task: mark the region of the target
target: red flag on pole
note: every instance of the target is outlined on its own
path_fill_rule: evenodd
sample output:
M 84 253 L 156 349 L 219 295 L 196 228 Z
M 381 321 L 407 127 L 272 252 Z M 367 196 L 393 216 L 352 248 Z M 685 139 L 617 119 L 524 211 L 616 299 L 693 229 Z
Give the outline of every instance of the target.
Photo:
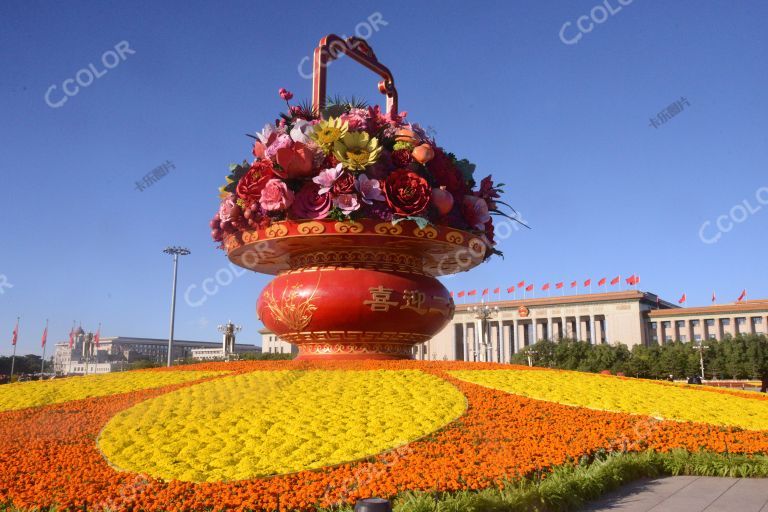
M 639 276 L 633 274 L 633 275 L 626 279 L 626 281 L 629 285 L 633 286 L 638 284 L 640 281 L 640 280 Z
M 69 348 L 72 349 L 74 344 L 74 326 L 73 326 L 70 331 L 69 336 Z
M 515 287 L 513 286 L 511 286 L 507 288 L 507 293 L 513 293 L 515 289 Z
M 99 346 L 100 338 L 100 323 L 96 333 L 94 337 L 94 343 L 96 348 L 100 347 Z
M 544 290 L 548 290 L 550 288 L 550 284 L 548 283 L 547 283 L 543 285 L 541 289 Z
M 524 289 L 527 291 L 533 291 L 534 287 L 534 286 L 535 285 L 531 284 L 529 285 Z
M 618 276 L 616 277 L 610 281 L 610 283 L 613 287 L 614 286 L 620 282 L 620 276 Z
M 570 287 L 572 288 L 576 288 L 577 286 L 577 281 L 572 281 Z
M 520 281 L 517 285 L 518 288 L 523 288 L 525 285 L 525 281 Z
M 459 293 L 457 294 L 459 298 L 460 298 L 464 297 L 465 293 L 465 291 L 459 291 L 461 292 L 457 292 Z
M 482 291 L 482 296 L 484 296 L 488 295 L 489 289 L 487 288 Z
M 591 278 L 584 281 L 584 287 L 587 287 L 591 286 Z
M 500 287 L 496 287 L 493 291 L 494 294 L 499 294 L 500 292 Z
M 747 293 L 746 289 L 743 289 L 742 293 L 740 295 L 737 300 L 737 302 L 739 302 L 743 301 L 746 297 Z
M 607 279 L 604 277 L 605 278 L 601 278 L 598 283 L 598 286 L 604 286 L 606 283 Z M 586 281 L 589 282 L 590 282 L 590 280 Z M 586 283 L 585 286 L 587 286 Z
M 477 294 L 477 290 L 474 289 L 470 291 L 466 294 L 469 296 L 473 296 Z
M 454 296 L 454 292 L 452 291 L 451 290 L 449 294 L 452 299 Z
M 682 304 L 686 302 L 687 299 L 686 294 L 687 293 L 683 293 L 681 297 L 678 302 L 678 303 Z
M 19 322 L 17 318 L 17 322 L 13 332 L 12 341 L 12 345 L 14 346 L 17 344 L 18 336 Z
M 564 285 L 564 283 L 563 282 L 559 282 L 557 283 L 556 284 L 556 289 L 562 289 Z
M 46 346 L 48 330 L 48 326 L 46 324 L 43 335 L 42 334 L 41 346 L 44 347 Z

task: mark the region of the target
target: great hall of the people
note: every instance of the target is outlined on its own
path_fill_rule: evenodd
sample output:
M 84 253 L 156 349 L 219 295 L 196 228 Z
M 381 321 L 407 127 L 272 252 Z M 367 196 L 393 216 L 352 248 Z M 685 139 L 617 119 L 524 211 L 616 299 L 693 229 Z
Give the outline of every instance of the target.
M 768 334 L 768 300 L 753 300 L 702 307 L 681 307 L 661 299 L 652 293 L 634 290 L 627 291 L 488 302 L 471 304 L 457 304 L 453 320 L 430 341 L 415 347 L 414 357 L 418 359 L 508 362 L 511 355 L 538 340 L 578 339 L 595 344 L 624 344 L 631 347 L 637 344 L 649 345 L 674 341 L 693 342 L 709 339 L 721 339 L 739 334 Z M 295 353 L 295 348 L 266 330 L 261 330 L 263 353 Z M 486 310 L 487 319 L 481 319 L 481 308 Z

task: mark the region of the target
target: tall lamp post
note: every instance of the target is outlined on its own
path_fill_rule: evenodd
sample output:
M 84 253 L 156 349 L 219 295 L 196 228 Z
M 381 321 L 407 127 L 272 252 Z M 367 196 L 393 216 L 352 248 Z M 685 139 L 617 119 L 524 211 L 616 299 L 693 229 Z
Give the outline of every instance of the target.
M 493 356 L 489 353 L 492 345 L 491 341 L 489 320 L 493 319 L 498 313 L 500 308 L 496 307 L 491 308 L 486 304 L 482 304 L 479 306 L 471 306 L 467 309 L 475 315 L 481 326 L 480 346 L 485 350 L 485 360 L 490 361 Z
M 701 379 L 704 380 L 705 378 L 705 371 L 703 354 L 705 349 L 709 348 L 703 345 L 703 337 L 699 342 L 698 346 L 700 358 L 700 365 Z
M 190 254 L 190 250 L 186 248 L 177 246 L 170 246 L 162 251 L 173 256 L 173 279 L 172 290 L 171 307 L 170 330 L 168 345 L 167 365 L 169 368 L 172 364 L 172 353 L 174 333 L 175 311 L 178 262 L 178 257 L 188 255 Z

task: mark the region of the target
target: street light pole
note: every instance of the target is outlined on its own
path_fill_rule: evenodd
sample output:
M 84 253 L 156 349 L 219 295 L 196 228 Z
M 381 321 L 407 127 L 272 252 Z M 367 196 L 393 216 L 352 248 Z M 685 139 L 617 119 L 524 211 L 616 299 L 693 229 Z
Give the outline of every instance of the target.
M 478 306 L 470 306 L 469 311 L 475 314 L 475 318 L 480 321 L 480 348 L 485 355 L 486 361 L 490 361 L 492 358 L 492 342 L 491 338 L 489 320 L 495 317 L 499 310 L 498 306 L 492 308 L 485 304 Z
M 704 364 L 703 353 L 706 347 L 703 346 L 703 340 L 702 338 L 699 342 L 700 362 L 701 379 L 704 380 L 705 378 L 705 369 Z
M 163 252 L 173 256 L 173 276 L 172 289 L 171 306 L 170 329 L 168 345 L 167 364 L 169 368 L 172 364 L 172 352 L 174 335 L 175 313 L 177 279 L 178 261 L 178 257 L 190 254 L 190 251 L 183 247 L 173 246 L 171 247 L 167 247 Z

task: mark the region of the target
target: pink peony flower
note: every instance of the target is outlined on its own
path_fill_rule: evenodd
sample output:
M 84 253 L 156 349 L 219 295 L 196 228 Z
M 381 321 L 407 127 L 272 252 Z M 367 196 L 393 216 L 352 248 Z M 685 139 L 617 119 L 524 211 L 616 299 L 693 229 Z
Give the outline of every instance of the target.
M 341 210 L 344 214 L 348 215 L 352 212 L 360 208 L 360 203 L 358 200 L 357 194 L 353 193 L 347 194 L 341 194 L 336 197 L 333 201 L 334 205 Z
M 277 212 L 286 210 L 294 202 L 294 194 L 281 179 L 270 179 L 265 185 L 261 193 L 259 201 L 260 206 L 267 212 Z
M 356 186 L 357 191 L 360 193 L 362 201 L 368 205 L 372 204 L 372 201 L 385 201 L 385 197 L 382 192 L 380 180 L 374 179 L 370 179 L 364 174 L 360 174 L 357 179 Z
M 462 206 L 462 211 L 467 222 L 470 226 L 481 231 L 485 229 L 485 224 L 491 219 L 487 203 L 484 199 L 472 195 L 468 195 L 463 197 Z
M 343 171 L 341 162 L 335 166 L 335 167 L 323 170 L 315 177 L 311 180 L 320 187 L 317 193 L 324 194 L 329 192 L 338 178 L 339 178 Z
M 322 194 L 318 192 L 320 187 L 316 183 L 308 182 L 295 195 L 294 201 L 289 211 L 290 218 L 299 219 L 323 219 L 327 216 L 332 206 L 332 202 L 330 194 Z
M 292 99 L 293 97 L 293 93 L 284 88 L 280 88 L 278 92 L 280 96 L 283 100 L 288 101 Z
M 343 122 L 348 122 L 349 130 L 354 131 L 368 130 L 368 109 L 354 108 L 347 113 L 341 115 L 340 118 Z
M 276 162 L 276 158 L 277 152 L 281 149 L 288 148 L 292 147 L 293 142 L 289 135 L 285 133 L 281 133 L 277 135 L 272 143 L 266 146 L 265 152 L 264 156 Z
M 222 222 L 227 222 L 232 220 L 232 212 L 236 205 L 236 201 L 237 197 L 233 194 L 230 194 L 221 202 L 218 215 Z
M 277 164 L 282 168 L 282 171 L 275 170 L 277 174 L 284 178 L 292 179 L 309 177 L 312 173 L 314 154 L 307 146 L 299 142 L 294 142 L 291 147 L 284 147 L 277 150 L 276 155 Z

